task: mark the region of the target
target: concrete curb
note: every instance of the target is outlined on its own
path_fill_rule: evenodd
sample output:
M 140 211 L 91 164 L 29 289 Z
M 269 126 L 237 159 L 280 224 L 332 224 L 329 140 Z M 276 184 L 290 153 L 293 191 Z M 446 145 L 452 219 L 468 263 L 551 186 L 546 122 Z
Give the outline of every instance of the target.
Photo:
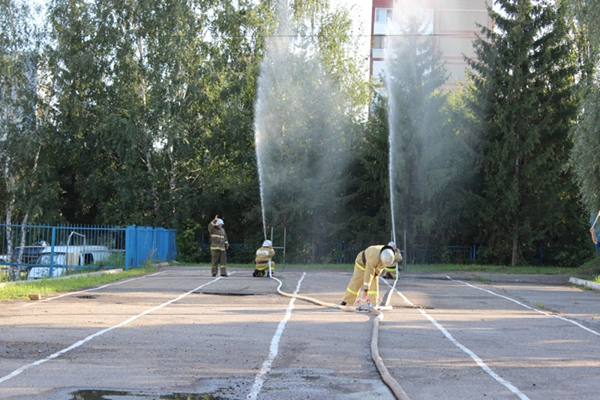
M 600 284 L 598 283 L 585 280 L 577 278 L 571 277 L 568 282 L 576 285 L 585 286 L 595 290 L 600 290 Z

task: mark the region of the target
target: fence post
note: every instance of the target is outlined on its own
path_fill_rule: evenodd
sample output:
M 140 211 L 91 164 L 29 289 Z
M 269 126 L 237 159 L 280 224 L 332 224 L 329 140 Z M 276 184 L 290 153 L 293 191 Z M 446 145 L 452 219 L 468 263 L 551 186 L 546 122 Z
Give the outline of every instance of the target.
M 52 278 L 53 276 L 54 256 L 55 245 L 56 233 L 56 228 L 52 226 L 51 241 L 51 247 L 50 264 L 49 277 Z

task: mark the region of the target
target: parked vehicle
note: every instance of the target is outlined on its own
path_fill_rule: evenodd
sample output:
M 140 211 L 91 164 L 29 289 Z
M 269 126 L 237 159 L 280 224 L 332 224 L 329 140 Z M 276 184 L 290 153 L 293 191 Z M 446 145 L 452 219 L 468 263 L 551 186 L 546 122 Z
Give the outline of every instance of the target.
M 84 245 L 78 245 L 74 246 L 55 246 L 53 254 L 51 246 L 45 247 L 40 254 L 36 264 L 29 272 L 28 279 L 33 279 L 46 277 L 50 277 L 50 266 L 52 265 L 53 269 L 52 277 L 57 277 L 66 274 L 67 270 L 82 266 L 91 265 L 96 262 L 108 259 L 111 253 L 106 246 Z
M 40 241 L 28 246 L 24 246 L 21 255 L 21 247 L 14 248 L 13 253 L 13 257 L 12 262 L 16 263 L 19 259 L 19 256 L 21 256 L 20 264 L 36 264 L 38 259 L 44 249 L 50 245 L 44 241 Z M 31 268 L 31 265 L 25 267 L 28 272 Z

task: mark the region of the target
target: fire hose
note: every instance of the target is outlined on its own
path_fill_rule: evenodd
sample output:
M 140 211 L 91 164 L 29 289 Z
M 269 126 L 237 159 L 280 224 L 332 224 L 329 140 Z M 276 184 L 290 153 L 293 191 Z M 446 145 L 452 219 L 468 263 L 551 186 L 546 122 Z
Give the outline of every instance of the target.
M 392 391 L 397 400 L 411 400 L 397 381 L 389 374 L 388 370 L 379 354 L 378 347 L 378 342 L 379 322 L 385 317 L 381 310 L 391 309 L 388 301 L 386 305 L 378 309 L 372 306 L 368 312 L 374 315 L 370 347 L 371 351 L 371 356 L 383 380 Z M 348 312 L 357 312 L 356 308 L 343 306 L 338 304 L 324 302 L 310 297 L 283 292 L 281 288 L 283 284 L 280 280 L 271 275 L 271 262 L 269 259 L 268 276 L 279 283 L 279 285 L 276 290 L 280 295 L 288 297 L 295 298 L 309 302 L 326 307 L 339 309 Z

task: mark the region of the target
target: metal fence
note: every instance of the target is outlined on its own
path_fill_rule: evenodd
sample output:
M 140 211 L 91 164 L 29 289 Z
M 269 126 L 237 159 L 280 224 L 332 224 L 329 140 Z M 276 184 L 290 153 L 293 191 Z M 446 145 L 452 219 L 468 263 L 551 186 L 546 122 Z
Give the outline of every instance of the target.
M 90 270 L 138 267 L 146 261 L 169 261 L 176 257 L 175 231 L 162 228 L 140 227 L 133 226 L 121 227 L 70 225 L 59 226 L 0 224 L 0 281 L 33 278 L 53 277 Z
M 475 246 L 444 246 L 439 248 L 435 248 L 431 246 L 413 246 L 402 252 L 407 264 L 445 264 L 450 263 L 457 264 L 461 264 L 469 261 L 473 262 L 477 260 L 478 252 L 480 248 Z M 340 242 L 339 246 L 334 255 L 337 264 L 353 264 L 358 253 L 370 245 L 363 245 L 351 243 Z

